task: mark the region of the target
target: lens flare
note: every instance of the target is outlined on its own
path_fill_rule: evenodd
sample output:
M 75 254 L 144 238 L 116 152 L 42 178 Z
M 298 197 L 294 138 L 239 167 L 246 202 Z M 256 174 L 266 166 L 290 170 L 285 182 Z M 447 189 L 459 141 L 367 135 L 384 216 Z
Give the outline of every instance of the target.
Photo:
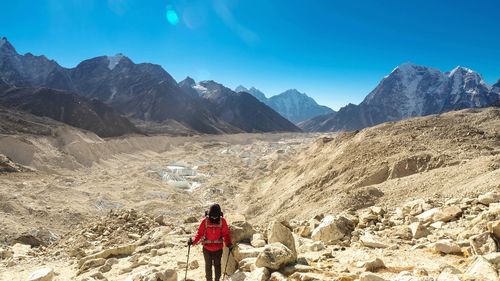
M 172 25 L 177 25 L 179 21 L 179 17 L 176 11 L 171 6 L 167 6 L 166 13 L 166 18 L 168 22 Z

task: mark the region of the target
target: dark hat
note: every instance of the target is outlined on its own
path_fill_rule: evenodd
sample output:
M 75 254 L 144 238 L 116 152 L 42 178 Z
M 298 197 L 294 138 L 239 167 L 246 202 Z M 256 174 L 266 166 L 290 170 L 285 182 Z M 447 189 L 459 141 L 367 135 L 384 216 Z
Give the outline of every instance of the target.
M 219 223 L 220 219 L 223 215 L 221 208 L 219 204 L 212 204 L 208 212 L 208 216 L 211 222 L 214 223 Z

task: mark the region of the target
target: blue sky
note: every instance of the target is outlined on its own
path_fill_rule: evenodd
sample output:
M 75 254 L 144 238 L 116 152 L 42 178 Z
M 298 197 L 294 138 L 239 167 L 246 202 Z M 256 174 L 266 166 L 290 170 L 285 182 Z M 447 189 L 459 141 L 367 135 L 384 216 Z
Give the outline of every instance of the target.
M 123 53 L 136 62 L 150 62 L 160 64 L 178 81 L 189 75 L 197 80 L 212 79 L 233 88 L 240 84 L 257 87 L 270 96 L 291 88 L 295 88 L 313 97 L 320 103 L 336 109 L 350 102 L 358 103 L 397 65 L 408 62 L 430 66 L 446 71 L 460 65 L 476 70 L 491 84 L 500 78 L 500 16 L 500 1 L 472 0 L 379 0 L 375 1 L 297 0 L 276 1 L 270 0 L 85 0 L 1 0 L 0 36 L 6 36 L 20 53 L 43 54 L 67 67 L 73 67 L 81 60 L 97 56 Z

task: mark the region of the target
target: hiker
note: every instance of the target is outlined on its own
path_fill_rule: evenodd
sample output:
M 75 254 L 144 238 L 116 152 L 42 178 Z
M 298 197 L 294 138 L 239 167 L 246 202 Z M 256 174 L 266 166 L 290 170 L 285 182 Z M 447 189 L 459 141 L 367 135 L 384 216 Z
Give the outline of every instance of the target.
M 203 246 L 203 252 L 205 263 L 206 281 L 212 281 L 212 266 L 215 268 L 215 281 L 220 281 L 221 275 L 221 261 L 224 243 L 229 249 L 230 252 L 233 246 L 232 246 L 229 228 L 221 210 L 221 207 L 217 204 L 213 204 L 210 208 L 204 219 L 202 220 L 196 235 L 193 240 L 189 239 L 188 246 L 195 245 L 200 242 Z

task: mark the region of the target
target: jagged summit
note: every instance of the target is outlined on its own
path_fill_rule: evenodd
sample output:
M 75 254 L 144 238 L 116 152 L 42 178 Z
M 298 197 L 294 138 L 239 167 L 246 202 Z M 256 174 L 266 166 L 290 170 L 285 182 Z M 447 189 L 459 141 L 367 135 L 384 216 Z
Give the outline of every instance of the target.
M 2 37 L 0 40 L 0 51 L 6 52 L 6 51 L 15 53 L 16 51 L 12 44 L 10 43 L 6 37 Z
M 361 104 L 342 108 L 338 113 L 325 118 L 320 118 L 316 120 L 308 120 L 307 125 L 308 130 L 332 131 L 345 130 L 356 130 L 390 121 L 395 121 L 413 117 L 439 113 L 466 108 L 477 108 L 490 106 L 498 100 L 498 95 L 482 78 L 480 74 L 468 68 L 459 66 L 448 72 L 443 72 L 434 68 L 408 63 L 404 63 L 397 67 L 378 84 L 376 88 L 367 95 Z
M 191 87 L 195 85 L 196 83 L 194 79 L 189 76 L 186 77 L 186 78 L 178 83 L 181 87 L 184 85 L 190 86 Z

